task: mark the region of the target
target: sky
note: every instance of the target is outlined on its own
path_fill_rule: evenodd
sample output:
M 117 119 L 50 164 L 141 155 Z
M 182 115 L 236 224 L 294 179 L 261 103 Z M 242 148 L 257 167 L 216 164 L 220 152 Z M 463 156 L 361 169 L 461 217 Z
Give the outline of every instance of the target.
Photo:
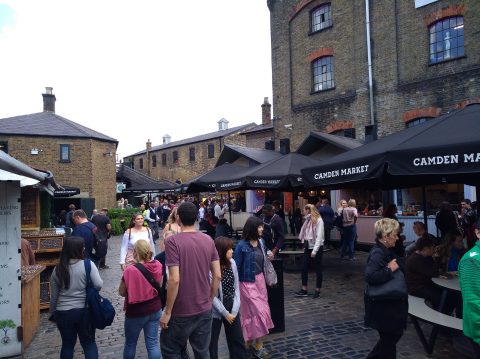
M 161 145 L 163 135 L 168 133 L 174 141 L 217 130 L 220 118 L 226 118 L 232 127 L 254 122 L 261 124 L 261 107 L 264 97 L 272 98 L 269 12 L 265 0 L 210 0 L 206 1 L 124 0 L 0 0 L 0 118 L 34 113 L 43 111 L 42 94 L 47 86 L 52 87 L 56 98 L 56 114 L 119 140 L 118 152 L 120 158 L 144 149 L 148 139 L 155 145 Z

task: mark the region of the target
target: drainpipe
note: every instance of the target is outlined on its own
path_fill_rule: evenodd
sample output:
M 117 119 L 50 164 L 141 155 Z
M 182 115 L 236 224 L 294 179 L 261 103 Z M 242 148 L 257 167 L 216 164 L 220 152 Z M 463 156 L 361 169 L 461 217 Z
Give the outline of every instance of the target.
M 370 124 L 373 125 L 375 124 L 374 112 L 373 91 L 373 78 L 372 69 L 371 48 L 370 25 L 370 23 L 369 0 L 365 0 L 365 6 L 366 16 L 365 14 L 366 30 L 367 53 L 369 84 L 370 120 Z

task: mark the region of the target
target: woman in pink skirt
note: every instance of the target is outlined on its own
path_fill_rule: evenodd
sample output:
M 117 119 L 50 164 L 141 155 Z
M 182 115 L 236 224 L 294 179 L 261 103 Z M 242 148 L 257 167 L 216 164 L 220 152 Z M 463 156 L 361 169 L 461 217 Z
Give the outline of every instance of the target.
M 243 231 L 242 240 L 236 245 L 234 257 L 237 267 L 239 276 L 241 307 L 240 305 L 241 326 L 247 349 L 253 358 L 264 358 L 268 355 L 263 346 L 263 337 L 269 333 L 269 329 L 273 328 L 273 323 L 271 318 L 267 291 L 263 269 L 265 260 L 271 260 L 267 256 L 266 247 L 261 238 L 263 230 L 263 225 L 262 220 L 257 217 L 251 217 L 247 219 Z

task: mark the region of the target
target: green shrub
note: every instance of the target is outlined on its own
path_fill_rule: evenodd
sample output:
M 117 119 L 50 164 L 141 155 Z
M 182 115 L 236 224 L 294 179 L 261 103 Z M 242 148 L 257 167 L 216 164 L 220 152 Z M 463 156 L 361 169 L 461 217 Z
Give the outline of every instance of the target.
M 125 229 L 130 222 L 131 219 L 134 214 L 139 213 L 140 210 L 137 208 L 122 209 L 116 208 L 112 208 L 108 210 L 108 215 L 110 219 L 112 227 L 112 235 L 121 235 L 125 232 L 121 225 L 121 221 L 124 220 Z

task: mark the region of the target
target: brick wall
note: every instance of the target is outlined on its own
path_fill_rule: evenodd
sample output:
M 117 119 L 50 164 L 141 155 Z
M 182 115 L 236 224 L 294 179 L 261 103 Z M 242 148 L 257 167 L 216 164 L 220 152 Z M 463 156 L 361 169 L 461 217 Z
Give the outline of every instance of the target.
M 78 187 L 85 195 L 96 199 L 96 207 L 113 207 L 115 203 L 116 188 L 115 159 L 116 145 L 111 143 L 88 139 L 17 136 L 0 136 L 0 141 L 8 141 L 8 151 L 11 156 L 37 169 L 52 171 L 57 184 Z M 70 144 L 70 162 L 60 162 L 60 144 Z M 39 149 L 38 155 L 31 155 L 31 148 Z M 111 152 L 113 157 L 104 157 L 103 153 Z
M 157 166 L 150 168 L 150 176 L 157 179 L 164 179 L 174 181 L 179 178 L 184 182 L 189 180 L 194 177 L 201 175 L 214 168 L 222 150 L 224 144 L 231 144 L 245 146 L 246 142 L 245 136 L 239 132 L 222 138 L 218 138 L 206 141 L 177 146 L 150 152 L 149 156 L 155 155 L 157 158 Z M 146 174 L 148 173 L 147 160 L 147 153 L 135 156 L 130 156 L 125 158 L 125 162 L 133 160 L 135 169 L 141 171 Z M 214 145 L 214 158 L 208 158 L 208 144 Z M 195 152 L 195 161 L 190 161 L 190 148 L 194 148 Z M 173 152 L 178 151 L 178 160 L 175 164 L 173 161 Z M 167 161 L 166 166 L 162 165 L 162 156 L 164 153 L 167 157 Z M 140 159 L 143 159 L 143 169 L 139 167 Z
M 405 128 L 403 116 L 408 111 L 427 108 L 440 108 L 443 113 L 465 101 L 480 97 L 480 43 L 477 36 L 480 31 L 480 0 L 441 0 L 415 10 L 414 1 L 384 0 L 370 2 L 371 38 L 374 85 L 374 111 L 380 137 Z M 326 2 L 321 0 L 270 0 L 272 59 L 273 99 L 274 115 L 283 119 L 275 122 L 276 138 L 290 137 L 293 151 L 311 130 L 326 131 L 340 122 L 349 122 L 356 130 L 356 137 L 363 140 L 365 127 L 370 121 L 367 55 L 364 0 L 331 0 L 333 26 L 310 35 L 310 10 Z M 465 26 L 465 57 L 433 65 L 429 64 L 429 38 L 428 25 L 444 16 L 463 14 Z M 333 53 L 334 59 L 335 89 L 312 93 L 312 76 L 311 61 L 320 56 Z M 286 130 L 283 125 L 293 123 L 293 131 Z

